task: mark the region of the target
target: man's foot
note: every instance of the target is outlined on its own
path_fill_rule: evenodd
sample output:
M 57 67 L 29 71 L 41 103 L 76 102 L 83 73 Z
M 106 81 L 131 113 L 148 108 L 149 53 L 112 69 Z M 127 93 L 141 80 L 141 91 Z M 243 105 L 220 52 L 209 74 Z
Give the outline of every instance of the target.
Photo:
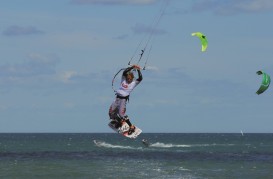
M 130 127 L 130 128 L 128 132 L 128 135 L 130 135 L 135 132 L 135 126 L 133 125 L 131 126 Z

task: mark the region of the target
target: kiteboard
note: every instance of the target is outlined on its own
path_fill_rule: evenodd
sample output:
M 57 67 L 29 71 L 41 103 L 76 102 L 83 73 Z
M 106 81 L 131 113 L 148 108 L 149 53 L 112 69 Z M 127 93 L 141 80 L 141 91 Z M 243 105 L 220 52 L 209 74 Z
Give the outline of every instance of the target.
M 128 132 L 130 128 L 128 124 L 126 122 L 122 122 L 122 125 L 120 127 L 116 128 L 118 122 L 114 120 L 111 120 L 108 125 L 108 126 L 116 132 L 126 137 L 134 139 L 138 137 L 138 134 L 139 136 L 142 132 L 142 130 L 136 126 L 135 127 L 135 131 L 131 134 L 129 136 Z

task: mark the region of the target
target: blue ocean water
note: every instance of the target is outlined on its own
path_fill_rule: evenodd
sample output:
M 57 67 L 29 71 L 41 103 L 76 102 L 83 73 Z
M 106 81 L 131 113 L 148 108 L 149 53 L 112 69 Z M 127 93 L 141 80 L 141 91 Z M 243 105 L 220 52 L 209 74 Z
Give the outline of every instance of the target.
M 129 139 L 115 133 L 93 133 L 65 134 L 61 133 L 55 134 L 42 133 L 24 134 L 17 133 L 13 134 L 6 134 L 0 134 L 0 178 L 76 178 L 92 178 L 96 179 L 113 178 L 150 178 L 161 179 L 171 178 L 175 179 L 179 178 L 194 179 L 213 178 L 217 179 L 228 178 L 273 178 L 273 134 L 226 134 L 186 133 L 146 133 L 142 134 L 136 139 Z M 142 144 L 142 139 L 147 139 L 150 144 L 148 147 Z

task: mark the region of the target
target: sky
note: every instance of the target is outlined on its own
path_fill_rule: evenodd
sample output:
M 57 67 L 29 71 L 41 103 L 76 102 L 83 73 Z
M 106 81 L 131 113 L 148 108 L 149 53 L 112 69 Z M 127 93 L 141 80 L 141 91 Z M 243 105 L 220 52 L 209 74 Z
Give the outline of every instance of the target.
M 29 0 L 5 0 L 0 2 L 0 128 L 1 132 L 113 132 L 107 125 L 109 121 L 108 110 L 115 97 L 111 84 L 114 75 L 121 68 L 127 67 L 128 61 L 134 56 L 132 63 L 136 63 L 142 47 L 138 48 L 138 44 L 146 45 L 151 51 L 146 50 L 139 64 L 143 67 L 146 59 L 148 59 L 146 69 L 142 71 L 143 80 L 132 93 L 126 110 L 132 122 L 146 133 L 166 133 L 171 132 L 186 133 L 190 132 L 231 133 L 258 133 L 273 132 L 273 86 L 260 95 L 255 94 L 262 82 L 262 76 L 256 74 L 257 71 L 262 70 L 273 77 L 273 0 L 267 0 L 112 0 L 49 0 L 45 1 Z M 199 39 L 190 35 L 194 32 L 201 32 L 205 34 L 209 44 L 206 52 L 202 52 Z M 116 79 L 114 85 L 117 89 L 119 79 Z

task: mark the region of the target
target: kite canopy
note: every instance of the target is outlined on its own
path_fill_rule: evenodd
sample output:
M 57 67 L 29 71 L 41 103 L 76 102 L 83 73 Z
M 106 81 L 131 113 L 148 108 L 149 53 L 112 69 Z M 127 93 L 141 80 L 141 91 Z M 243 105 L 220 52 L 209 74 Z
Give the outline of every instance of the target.
M 208 44 L 208 42 L 205 35 L 200 32 L 195 32 L 190 35 L 195 36 L 199 37 L 199 38 L 201 42 L 202 47 L 201 51 L 203 52 L 206 51 Z
M 259 95 L 260 94 L 267 90 L 268 86 L 269 87 L 271 80 L 270 81 L 270 76 L 267 74 L 261 71 L 260 71 L 255 72 L 259 75 L 263 75 L 263 78 L 262 83 L 260 87 L 256 93 Z

